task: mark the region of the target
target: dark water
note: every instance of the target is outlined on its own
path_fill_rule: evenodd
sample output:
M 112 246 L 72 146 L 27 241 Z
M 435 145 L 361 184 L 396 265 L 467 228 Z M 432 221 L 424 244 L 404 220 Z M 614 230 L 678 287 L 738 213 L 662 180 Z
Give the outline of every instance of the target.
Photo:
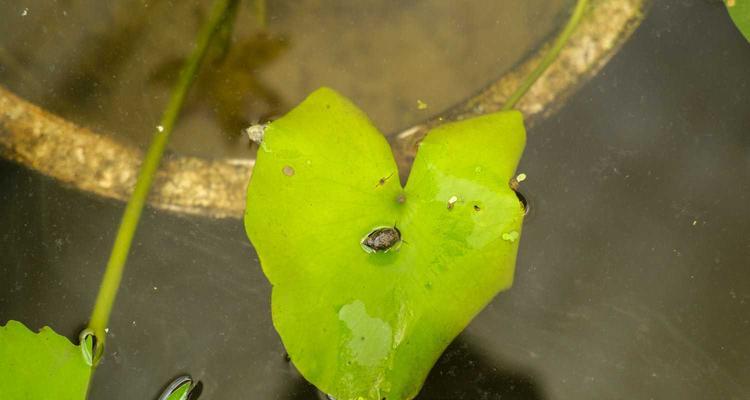
M 656 1 L 641 28 L 602 72 L 579 91 L 560 112 L 532 129 L 520 170 L 529 176 L 522 186 L 534 210 L 523 230 L 515 286 L 495 299 L 447 351 L 433 371 L 420 399 L 750 399 L 750 109 L 750 46 L 732 26 L 720 2 Z M 106 358 L 96 373 L 91 399 L 152 399 L 171 378 L 186 371 L 204 382 L 204 399 L 315 399 L 315 394 L 288 362 L 269 318 L 269 289 L 239 221 L 181 217 L 148 210 L 141 225 L 114 312 Z M 76 336 L 92 306 L 93 299 L 123 206 L 71 190 L 13 164 L 0 162 L 0 322 L 18 318 L 34 328 L 47 324 L 70 337 Z

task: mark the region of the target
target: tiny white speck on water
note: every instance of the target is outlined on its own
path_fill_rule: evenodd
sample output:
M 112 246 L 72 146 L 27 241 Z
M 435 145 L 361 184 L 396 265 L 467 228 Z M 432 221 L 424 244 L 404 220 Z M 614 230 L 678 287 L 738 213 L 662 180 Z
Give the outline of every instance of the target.
M 158 289 L 157 286 L 153 286 L 153 290 L 156 291 Z
M 158 124 L 157 129 L 159 132 L 163 132 L 164 131 L 164 127 L 160 125 L 159 126 Z
M 525 173 L 521 173 L 516 177 L 516 181 L 520 183 L 526 180 L 527 176 Z
M 697 220 L 693 220 L 692 225 L 692 226 L 696 226 L 698 222 Z
M 106 334 L 107 333 L 109 332 L 109 328 L 105 328 L 104 330 Z
M 21 16 L 27 16 L 29 12 L 29 9 L 28 8 L 24 8 L 21 13 Z

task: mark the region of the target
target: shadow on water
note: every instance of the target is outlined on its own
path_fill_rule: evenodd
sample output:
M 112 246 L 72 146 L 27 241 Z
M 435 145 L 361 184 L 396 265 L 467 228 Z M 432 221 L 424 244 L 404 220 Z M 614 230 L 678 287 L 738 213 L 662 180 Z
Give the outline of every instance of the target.
M 545 397 L 533 374 L 492 359 L 462 334 L 447 348 L 431 371 L 420 393 L 416 400 L 489 400 L 493 399 L 528 400 L 543 400 Z M 317 390 L 299 375 L 296 382 L 289 385 L 289 390 L 277 398 L 287 400 L 299 400 L 324 399 Z

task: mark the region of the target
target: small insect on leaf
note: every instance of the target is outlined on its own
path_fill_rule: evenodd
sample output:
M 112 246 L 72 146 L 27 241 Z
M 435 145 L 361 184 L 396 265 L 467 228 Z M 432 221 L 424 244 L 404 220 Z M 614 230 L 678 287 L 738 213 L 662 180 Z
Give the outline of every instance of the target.
M 395 227 L 380 227 L 375 229 L 362 239 L 361 243 L 364 250 L 369 253 L 380 252 L 386 252 L 392 250 L 397 250 L 401 242 L 401 235 L 399 230 Z
M 385 177 L 380 178 L 376 187 L 382 186 L 392 177 L 394 173 L 391 173 L 391 174 Z

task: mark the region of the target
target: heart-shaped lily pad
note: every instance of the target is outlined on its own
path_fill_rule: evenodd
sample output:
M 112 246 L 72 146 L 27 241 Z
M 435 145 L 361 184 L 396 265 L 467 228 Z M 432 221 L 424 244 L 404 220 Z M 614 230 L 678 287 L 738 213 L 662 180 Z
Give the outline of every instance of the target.
M 525 135 L 521 114 L 513 110 L 443 125 L 431 131 L 421 144 L 405 189 L 401 187 L 397 167 L 387 142 L 361 111 L 333 90 L 323 88 L 313 93 L 299 106 L 266 128 L 248 190 L 245 226 L 266 275 L 273 285 L 272 302 L 273 321 L 293 362 L 306 379 L 338 400 L 401 400 L 415 397 L 430 369 L 447 345 L 498 292 L 511 286 L 524 209 L 509 185 L 524 147 Z

